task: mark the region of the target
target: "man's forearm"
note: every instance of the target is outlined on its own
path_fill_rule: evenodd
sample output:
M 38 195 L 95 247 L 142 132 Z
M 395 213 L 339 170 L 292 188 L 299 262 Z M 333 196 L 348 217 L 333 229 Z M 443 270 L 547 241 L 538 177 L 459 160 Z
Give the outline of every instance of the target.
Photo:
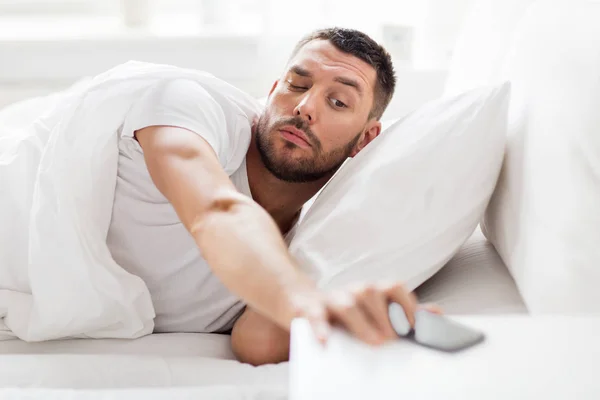
M 250 199 L 242 199 L 234 198 L 221 200 L 208 215 L 203 218 L 201 223 L 193 226 L 191 231 L 205 258 L 213 271 L 229 290 L 241 297 L 252 308 L 271 319 L 284 329 L 289 329 L 290 324 L 295 315 L 288 296 L 294 290 L 314 290 L 314 285 L 310 279 L 297 268 L 276 225 L 268 213 Z

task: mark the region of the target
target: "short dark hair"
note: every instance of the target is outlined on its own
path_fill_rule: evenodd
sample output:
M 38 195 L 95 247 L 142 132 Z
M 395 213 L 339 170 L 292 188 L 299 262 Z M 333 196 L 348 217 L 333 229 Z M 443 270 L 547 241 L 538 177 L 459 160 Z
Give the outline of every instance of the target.
M 391 100 L 395 89 L 396 79 L 392 61 L 390 54 L 380 45 L 366 34 L 356 30 L 343 28 L 333 27 L 312 32 L 300 40 L 297 44 L 291 56 L 292 59 L 304 45 L 314 40 L 327 40 L 335 46 L 338 50 L 352 55 L 364 61 L 370 65 L 376 70 L 377 74 L 376 84 L 374 90 L 374 103 L 368 118 L 373 118 L 380 119 Z

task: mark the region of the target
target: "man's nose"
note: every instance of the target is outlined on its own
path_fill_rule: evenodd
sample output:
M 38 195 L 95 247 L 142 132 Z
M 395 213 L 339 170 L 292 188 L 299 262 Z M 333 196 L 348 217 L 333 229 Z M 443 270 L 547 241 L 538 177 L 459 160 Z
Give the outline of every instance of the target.
M 316 119 L 316 114 L 315 97 L 307 93 L 300 101 L 294 110 L 294 115 L 302 118 L 306 120 L 310 124 L 314 123 Z

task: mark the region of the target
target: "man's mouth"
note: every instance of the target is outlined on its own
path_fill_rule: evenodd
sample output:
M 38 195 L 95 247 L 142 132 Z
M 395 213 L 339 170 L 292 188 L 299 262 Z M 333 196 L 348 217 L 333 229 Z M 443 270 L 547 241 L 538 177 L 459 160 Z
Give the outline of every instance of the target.
M 285 126 L 279 130 L 280 134 L 287 140 L 303 148 L 307 148 L 312 147 L 306 136 L 303 132 L 293 127 L 289 126 Z

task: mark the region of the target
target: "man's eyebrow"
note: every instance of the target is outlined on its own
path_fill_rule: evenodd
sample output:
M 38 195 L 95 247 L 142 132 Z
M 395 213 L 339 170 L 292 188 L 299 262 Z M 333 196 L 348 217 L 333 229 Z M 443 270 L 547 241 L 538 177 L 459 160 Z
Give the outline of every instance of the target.
M 351 87 L 355 88 L 361 96 L 363 92 L 362 86 L 355 80 L 348 78 L 339 76 L 334 78 L 334 81 L 338 82 Z M 297 65 L 295 65 L 290 68 L 291 72 L 300 76 L 305 77 L 313 77 L 312 73 L 306 69 Z
M 350 86 L 356 89 L 361 96 L 363 91 L 361 85 L 356 81 L 352 79 L 343 77 L 337 77 L 333 79 L 335 80 L 334 81 L 341 83 L 345 85 Z
M 290 68 L 290 71 L 298 75 L 305 77 L 312 77 L 312 73 L 309 71 L 297 65 L 295 65 Z

